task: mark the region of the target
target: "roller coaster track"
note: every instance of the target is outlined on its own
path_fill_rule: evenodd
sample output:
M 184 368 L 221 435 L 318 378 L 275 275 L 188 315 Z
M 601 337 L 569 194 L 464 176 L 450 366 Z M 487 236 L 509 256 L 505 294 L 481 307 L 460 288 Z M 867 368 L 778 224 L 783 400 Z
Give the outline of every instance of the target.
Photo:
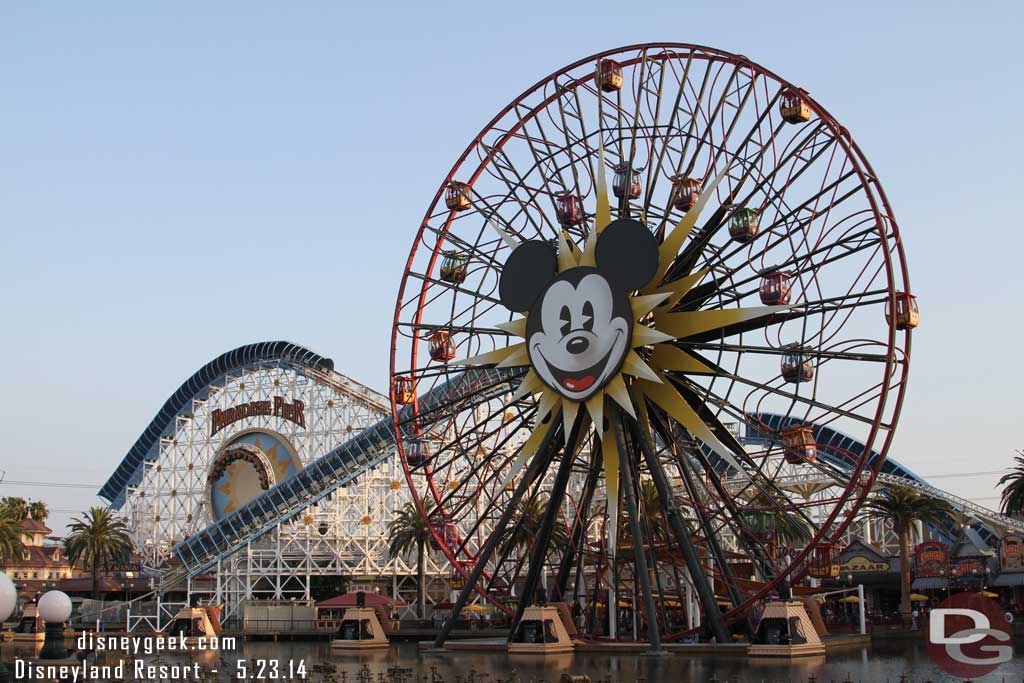
M 161 585 L 164 590 L 211 568 L 220 561 L 298 515 L 302 511 L 360 476 L 363 472 L 380 464 L 394 456 L 397 444 L 392 419 L 387 417 L 310 464 L 288 479 L 264 492 L 242 507 L 188 538 L 172 549 L 180 564 L 162 573 Z M 418 418 L 413 420 L 413 405 L 406 406 L 399 415 L 400 439 L 415 438 L 465 405 L 467 401 L 487 400 L 510 391 L 521 373 L 515 370 L 488 369 L 465 372 L 419 397 L 416 407 Z
M 112 509 L 119 509 L 124 503 L 128 488 L 140 482 L 147 462 L 156 461 L 159 441 L 174 424 L 176 418 L 189 412 L 194 401 L 203 400 L 209 393 L 210 389 L 232 373 L 263 366 L 278 365 L 290 367 L 384 412 L 390 412 L 390 405 L 369 388 L 333 372 L 333 361 L 305 348 L 287 341 L 267 341 L 242 346 L 222 354 L 199 369 L 172 394 L 136 441 L 97 495 L 110 501 Z
M 947 502 L 953 509 L 980 521 L 986 528 L 980 530 L 982 537 L 988 542 L 1006 530 L 1024 531 L 1024 521 L 1017 520 L 935 487 L 893 459 L 889 458 L 883 463 L 875 481 L 877 485 L 909 487 L 929 496 Z M 843 470 L 849 470 L 850 464 L 847 453 L 859 456 L 863 453 L 864 445 L 856 440 L 829 427 L 814 425 L 813 430 L 820 457 L 834 467 Z M 789 418 L 780 414 L 760 413 L 748 425 L 744 443 L 768 445 L 773 442 L 774 434 L 755 429 L 752 425 L 760 423 L 779 431 L 788 425 Z M 847 483 L 823 473 L 818 472 L 775 480 L 778 487 L 803 483 Z M 951 519 L 949 525 L 934 529 L 951 540 L 956 540 L 957 530 Z M 868 464 L 874 464 L 880 456 L 877 452 L 872 451 L 868 459 Z M 795 480 L 787 484 L 789 478 Z
M 161 586 L 164 590 L 215 566 L 218 562 L 297 516 L 300 512 L 394 456 L 397 444 L 392 419 L 388 417 L 373 425 L 235 511 L 172 548 L 178 562 L 161 572 Z M 233 372 L 269 364 L 284 364 L 386 412 L 391 408 L 371 390 L 334 372 L 332 361 L 289 342 L 266 342 L 244 346 L 224 354 L 201 368 L 171 396 L 100 492 L 116 509 L 123 503 L 127 487 L 138 481 L 145 462 L 154 459 L 159 438 L 192 401 L 201 399 L 211 386 Z M 515 370 L 468 370 L 420 397 L 417 402 L 419 420 L 412 421 L 413 407 L 408 405 L 399 416 L 400 438 L 405 439 L 421 435 L 469 400 L 486 400 L 511 390 L 519 377 Z M 891 458 L 883 463 L 876 482 L 886 485 L 906 485 L 940 499 L 998 531 L 1007 529 L 1024 530 L 1024 524 L 932 486 Z M 850 469 L 848 454 L 861 455 L 863 444 L 828 427 L 813 426 L 821 457 L 841 473 L 839 477 L 819 472 L 791 477 L 794 483 L 843 483 L 841 471 Z M 748 426 L 743 441 L 749 444 L 771 444 L 776 433 L 789 423 L 787 416 L 760 413 Z M 871 465 L 881 456 L 872 451 L 868 461 Z M 774 482 L 781 487 L 786 487 L 789 477 Z M 753 424 L 766 425 L 767 430 L 754 431 Z M 949 536 L 950 529 L 938 530 Z

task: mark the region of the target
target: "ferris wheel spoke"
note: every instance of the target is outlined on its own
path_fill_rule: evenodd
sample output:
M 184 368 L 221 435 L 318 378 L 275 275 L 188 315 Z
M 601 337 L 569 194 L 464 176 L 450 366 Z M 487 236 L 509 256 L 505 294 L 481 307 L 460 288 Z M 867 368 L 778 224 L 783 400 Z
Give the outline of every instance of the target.
M 500 271 L 503 265 L 493 256 L 487 250 L 488 245 L 493 245 L 495 251 L 499 250 L 503 243 L 501 239 L 491 240 L 493 241 L 474 244 L 464 239 L 455 232 L 447 229 L 438 228 L 425 223 L 424 227 L 442 241 L 450 242 L 460 250 L 465 252 L 474 259 L 481 262 L 485 267 Z M 476 296 L 476 292 L 468 291 L 469 296 Z
M 790 273 L 791 277 L 797 277 L 805 272 L 813 272 L 826 266 L 858 255 L 865 250 L 880 247 L 881 239 L 864 239 L 869 235 L 878 234 L 874 226 L 843 237 L 840 241 L 826 244 L 799 255 L 793 255 L 784 260 L 774 263 L 770 270 Z M 681 299 L 675 310 L 694 310 L 704 303 L 712 296 L 720 295 L 719 305 L 723 306 L 730 303 L 736 303 L 755 290 L 740 290 L 741 286 L 750 285 L 764 276 L 763 272 L 755 272 L 737 280 L 732 277 L 748 265 L 742 262 L 722 272 L 722 274 L 705 284 L 697 286 Z M 829 253 L 838 248 L 844 248 L 839 253 L 814 261 L 815 256 Z M 724 264 L 728 259 L 728 255 L 721 259 L 720 263 Z M 721 282 L 727 282 L 732 286 L 722 287 Z M 853 246 L 845 247 L 845 242 L 852 242 Z M 766 251 L 771 246 L 766 244 Z M 730 292 L 733 296 L 725 297 Z
M 714 122 L 717 121 L 729 95 L 732 84 L 740 72 L 740 64 L 735 64 L 711 112 L 698 140 L 686 172 L 688 175 L 692 173 L 696 163 L 705 144 L 711 144 L 714 132 Z M 724 147 L 725 141 L 717 146 Z M 709 163 L 709 169 L 714 167 Z
M 685 350 L 689 352 L 698 351 L 722 351 L 740 354 L 745 353 L 775 356 L 785 355 L 786 351 L 779 347 L 775 347 L 747 344 L 711 344 L 707 343 L 701 344 L 689 343 Z M 888 356 L 882 354 L 858 353 L 836 351 L 819 350 L 814 351 L 815 358 L 824 359 L 877 362 L 889 362 Z M 698 360 L 703 364 L 711 366 L 712 362 L 701 356 L 697 356 Z
M 681 252 L 670 267 L 666 280 L 673 279 L 690 274 L 701 256 L 706 250 L 712 239 L 725 223 L 725 217 L 729 207 L 725 205 L 721 205 L 705 224 L 699 232 Z M 758 183 L 741 205 L 746 206 L 757 192 L 771 181 L 773 176 L 781 169 L 781 164 L 768 176 Z M 778 224 L 778 222 L 762 229 L 759 234 L 771 234 Z M 710 259 L 706 266 L 711 267 L 716 263 L 715 259 Z M 780 190 L 775 190 L 775 197 L 779 196 Z M 789 215 L 794 215 L 797 209 L 793 209 Z M 825 194 L 824 190 L 819 192 L 819 196 Z M 823 153 L 825 148 L 822 148 L 819 153 Z M 812 199 L 804 203 L 811 203 Z M 792 153 L 796 154 L 797 150 Z
M 645 194 L 642 206 L 648 207 L 652 205 L 654 192 L 663 164 L 669 146 L 664 143 L 653 146 L 657 148 L 657 162 L 648 164 L 645 185 Z M 654 95 L 655 101 L 652 114 L 655 130 L 654 138 L 657 139 L 658 123 L 660 119 L 661 107 L 666 79 L 671 72 L 673 63 L 666 60 L 657 60 L 659 68 L 658 86 Z M 665 141 L 672 135 L 684 90 L 679 86 L 676 90 L 674 101 L 669 110 L 669 118 L 664 127 L 663 137 Z M 688 57 L 684 72 L 684 82 L 692 62 L 692 53 Z M 652 146 L 652 157 L 655 150 Z M 666 207 L 665 214 L 669 213 Z

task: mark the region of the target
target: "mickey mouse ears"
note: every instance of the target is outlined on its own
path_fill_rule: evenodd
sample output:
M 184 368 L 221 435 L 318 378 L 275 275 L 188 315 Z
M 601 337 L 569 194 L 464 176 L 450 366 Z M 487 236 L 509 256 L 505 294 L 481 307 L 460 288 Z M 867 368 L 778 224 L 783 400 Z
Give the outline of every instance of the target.
M 524 241 L 512 251 L 503 268 L 499 282 L 499 298 L 504 306 L 513 312 L 527 312 L 537 298 L 557 274 L 557 255 L 552 243 L 540 240 Z
M 657 240 L 644 224 L 635 219 L 623 218 L 611 222 L 598 236 L 595 251 L 596 268 L 617 290 L 625 292 L 641 288 L 655 276 L 658 267 L 659 249 Z M 503 305 L 513 312 L 527 312 L 558 274 L 557 252 L 551 242 L 540 240 L 529 240 L 522 243 L 513 250 L 506 261 L 499 282 L 499 297 Z
M 595 258 L 598 270 L 603 274 L 619 289 L 625 291 L 636 290 L 646 285 L 657 272 L 659 255 L 659 249 L 657 240 L 644 224 L 635 219 L 623 218 L 611 222 L 600 234 L 596 245 Z

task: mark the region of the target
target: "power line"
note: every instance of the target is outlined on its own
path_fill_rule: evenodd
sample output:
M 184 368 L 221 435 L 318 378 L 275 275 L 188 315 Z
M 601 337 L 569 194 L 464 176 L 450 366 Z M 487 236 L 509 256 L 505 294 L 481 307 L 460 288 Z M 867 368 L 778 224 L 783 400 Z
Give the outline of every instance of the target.
M 50 482 L 12 480 L 2 479 L 0 484 L 8 484 L 21 485 L 66 488 L 72 488 L 97 490 L 101 487 L 97 485 L 68 483 Z

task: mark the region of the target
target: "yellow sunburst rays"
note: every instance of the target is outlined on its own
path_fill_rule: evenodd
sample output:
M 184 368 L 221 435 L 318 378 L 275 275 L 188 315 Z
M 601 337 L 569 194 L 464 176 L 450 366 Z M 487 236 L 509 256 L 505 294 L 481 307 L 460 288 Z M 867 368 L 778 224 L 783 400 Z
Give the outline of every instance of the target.
M 601 443 L 606 482 L 610 550 L 614 551 L 619 481 L 620 455 L 612 437 L 604 431 L 605 397 L 636 420 L 635 402 L 651 401 L 712 450 L 744 478 L 748 476 L 729 447 L 720 440 L 713 430 L 667 378 L 666 373 L 714 375 L 716 370 L 670 342 L 725 329 L 731 325 L 771 315 L 791 306 L 771 306 L 672 312 L 673 307 L 708 273 L 702 269 L 667 283 L 662 281 L 696 224 L 698 218 L 728 171 L 728 166 L 704 188 L 694 204 L 666 236 L 659 248 L 659 260 L 655 278 L 630 299 L 633 318 L 632 348 L 628 351 L 620 371 L 585 403 L 586 411 L 598 432 Z M 534 426 L 503 486 L 524 466 L 557 421 L 546 417 L 561 415 L 566 440 L 581 406 L 545 385 L 531 367 L 510 400 L 515 401 L 529 395 L 540 395 Z M 579 266 L 595 267 L 597 236 L 612 222 L 611 206 L 608 194 L 603 141 L 598 140 L 595 223 L 581 250 L 569 241 L 564 231 L 558 230 L 557 268 L 560 273 Z M 466 366 L 529 367 L 529 359 L 525 341 L 453 363 Z M 511 335 L 525 340 L 527 316 L 496 326 Z M 492 222 L 487 221 L 512 250 L 519 242 Z M 625 380 L 629 376 L 636 396 L 631 396 Z M 646 361 L 637 351 L 645 347 Z

